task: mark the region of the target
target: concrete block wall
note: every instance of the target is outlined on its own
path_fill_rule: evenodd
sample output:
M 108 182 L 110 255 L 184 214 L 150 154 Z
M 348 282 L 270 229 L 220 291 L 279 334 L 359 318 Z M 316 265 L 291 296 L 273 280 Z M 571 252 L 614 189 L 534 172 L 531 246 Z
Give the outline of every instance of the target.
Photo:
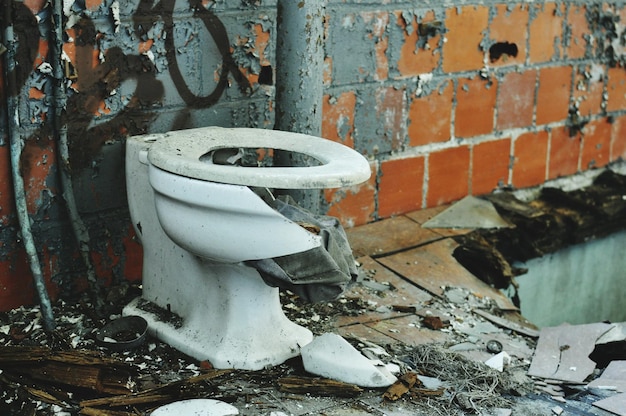
M 626 19 L 623 1 L 566 1 L 546 2 L 482 1 L 432 2 L 402 1 L 328 0 L 325 15 L 322 135 L 353 147 L 371 160 L 372 178 L 360 186 L 322 192 L 322 208 L 351 227 L 406 212 L 447 203 L 469 194 L 483 194 L 499 187 L 530 187 L 557 177 L 604 166 L 626 156 L 626 74 L 622 41 Z M 90 0 L 64 3 L 63 81 L 68 95 L 60 121 L 68 128 L 74 186 L 79 210 L 89 230 L 91 255 L 99 280 L 105 283 L 140 278 L 141 248 L 134 236 L 127 212 L 124 178 L 124 140 L 128 135 L 212 125 L 269 128 L 274 126 L 277 0 L 190 0 L 186 1 Z M 3 54 L 0 95 L 2 102 L 17 101 L 19 122 L 18 135 L 24 143 L 19 170 L 26 184 L 27 204 L 44 274 L 54 298 L 80 293 L 86 289 L 85 270 L 73 239 L 58 174 L 58 135 L 53 125 L 54 83 L 50 73 L 51 20 L 46 0 L 13 0 L 12 22 L 2 21 L 2 43 L 7 44 L 4 28 L 12 25 L 17 36 L 15 69 L 12 73 Z M 0 310 L 34 301 L 32 286 L 15 212 L 9 163 L 10 114 L 3 109 L 0 120 Z M 16 90 L 8 89 L 6 74 L 16 74 Z
M 626 84 L 623 49 L 620 39 L 626 23 L 626 13 L 621 2 L 465 2 L 429 4 L 414 2 L 386 2 L 382 5 L 368 2 L 330 2 L 328 20 L 326 94 L 324 104 L 324 135 L 351 145 L 371 158 L 374 179 L 359 189 L 326 193 L 329 211 L 357 224 L 457 200 L 468 194 L 480 195 L 501 187 L 530 188 L 551 179 L 605 166 L 626 156 L 624 117 Z

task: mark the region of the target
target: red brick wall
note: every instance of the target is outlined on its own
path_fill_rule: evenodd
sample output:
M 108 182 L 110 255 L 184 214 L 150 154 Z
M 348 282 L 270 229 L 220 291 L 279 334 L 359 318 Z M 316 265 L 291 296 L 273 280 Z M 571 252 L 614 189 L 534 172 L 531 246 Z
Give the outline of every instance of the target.
M 340 215 L 346 224 L 355 225 L 409 211 L 451 202 L 469 194 L 485 194 L 505 185 L 520 188 L 539 185 L 547 180 L 605 166 L 626 156 L 626 74 L 623 51 L 618 47 L 611 48 L 611 40 L 623 32 L 626 13 L 621 3 L 565 2 L 475 4 L 425 7 L 408 13 L 404 10 L 349 10 L 331 7 L 328 18 L 331 26 L 349 20 L 361 21 L 365 27 L 358 30 L 375 35 L 375 39 L 363 37 L 368 46 L 359 48 L 357 53 L 371 55 L 373 64 L 368 68 L 361 57 L 334 56 L 333 42 L 341 42 L 341 32 L 330 30 L 327 48 L 332 69 L 327 76 L 327 93 L 324 104 L 324 132 L 327 137 L 355 147 L 370 157 L 375 180 L 347 193 L 327 192 L 331 214 Z M 393 129 L 406 136 L 379 152 L 364 143 L 384 134 L 382 130 L 371 133 L 371 125 L 359 121 L 359 106 L 367 102 L 369 89 L 394 88 L 398 95 L 394 102 L 382 102 L 377 113 L 401 115 Z M 341 66 L 360 65 L 361 78 L 348 83 Z M 377 20 L 358 17 L 364 14 L 384 16 Z

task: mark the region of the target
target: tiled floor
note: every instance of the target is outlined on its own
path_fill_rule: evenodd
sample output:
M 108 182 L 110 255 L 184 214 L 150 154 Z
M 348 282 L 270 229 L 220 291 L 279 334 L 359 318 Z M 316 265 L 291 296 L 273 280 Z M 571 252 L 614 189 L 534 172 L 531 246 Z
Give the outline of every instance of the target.
M 429 329 L 420 324 L 421 316 L 427 313 L 446 317 L 453 308 L 446 300 L 446 287 L 462 288 L 479 298 L 491 298 L 498 312 L 507 311 L 506 315 L 534 330 L 534 326 L 520 317 L 515 306 L 505 295 L 478 279 L 457 262 L 452 253 L 457 244 L 452 237 L 472 230 L 465 229 L 424 229 L 420 225 L 442 211 L 445 207 L 415 212 L 347 230 L 349 240 L 360 267 L 363 280 L 344 295 L 364 299 L 372 305 L 372 310 L 356 316 L 340 316 L 335 323 L 339 334 L 356 336 L 380 343 L 400 342 L 411 345 L 433 342 L 451 342 L 450 333 Z M 476 319 L 483 320 L 478 315 Z

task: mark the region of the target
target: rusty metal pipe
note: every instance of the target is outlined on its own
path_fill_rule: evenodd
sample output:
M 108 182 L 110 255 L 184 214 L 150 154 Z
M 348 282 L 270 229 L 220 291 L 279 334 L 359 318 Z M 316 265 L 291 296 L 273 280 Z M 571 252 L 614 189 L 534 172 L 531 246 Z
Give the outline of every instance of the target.
M 276 95 L 275 129 L 313 135 L 321 137 L 323 86 L 324 44 L 324 20 L 326 0 L 277 0 Z M 313 212 L 319 212 L 321 191 L 310 190 L 290 192 L 299 204 Z M 315 162 L 302 155 L 296 155 L 279 152 L 276 157 L 276 163 L 285 166 L 298 166 L 309 165 Z

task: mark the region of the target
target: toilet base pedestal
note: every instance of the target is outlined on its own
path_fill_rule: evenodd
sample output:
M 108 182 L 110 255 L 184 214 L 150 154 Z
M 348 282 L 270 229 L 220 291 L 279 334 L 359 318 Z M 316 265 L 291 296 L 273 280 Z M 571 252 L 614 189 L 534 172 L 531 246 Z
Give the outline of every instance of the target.
M 222 369 L 229 368 L 252 370 L 258 370 L 280 364 L 287 360 L 300 354 L 300 348 L 309 343 L 313 338 L 311 331 L 292 322 L 284 315 L 280 302 L 278 289 L 265 284 L 254 269 L 243 266 L 224 266 L 220 273 L 216 273 L 210 280 L 210 284 L 202 288 L 198 287 L 194 298 L 187 299 L 188 305 L 186 316 L 178 316 L 167 310 L 167 308 L 138 297 L 123 309 L 123 315 L 139 315 L 148 321 L 148 332 L 153 336 L 195 359 L 208 361 L 216 368 Z

